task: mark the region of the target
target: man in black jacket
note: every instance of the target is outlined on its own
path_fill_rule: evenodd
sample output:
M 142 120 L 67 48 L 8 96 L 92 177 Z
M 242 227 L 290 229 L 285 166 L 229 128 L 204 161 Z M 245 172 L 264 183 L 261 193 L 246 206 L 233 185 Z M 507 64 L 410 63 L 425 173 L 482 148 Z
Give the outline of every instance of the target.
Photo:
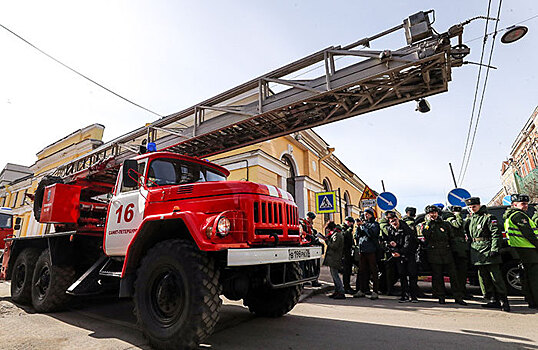
M 374 212 L 372 208 L 367 208 L 364 212 L 365 221 L 358 221 L 359 225 L 356 232 L 356 239 L 358 242 L 360 254 L 359 269 L 359 277 L 360 283 L 357 287 L 358 291 L 354 296 L 355 298 L 364 297 L 369 290 L 369 281 L 372 280 L 373 290 L 370 298 L 373 300 L 378 299 L 378 269 L 376 257 L 376 253 L 379 245 L 380 226 L 375 220 Z
M 343 281 L 345 293 L 350 294 L 355 294 L 355 291 L 351 287 L 350 282 L 352 271 L 353 262 L 352 257 L 352 250 L 354 238 L 353 237 L 353 230 L 355 221 L 353 217 L 349 216 L 345 218 L 345 221 L 342 226 L 342 230 L 344 238 L 343 264 Z
M 398 218 L 395 213 L 391 212 L 386 216 L 390 225 L 388 228 L 388 233 L 385 239 L 385 244 L 386 248 L 391 255 L 396 265 L 402 289 L 399 302 L 404 303 L 410 299 L 414 303 L 418 302 L 417 295 L 417 272 L 416 259 L 417 239 L 414 231 L 403 221 Z

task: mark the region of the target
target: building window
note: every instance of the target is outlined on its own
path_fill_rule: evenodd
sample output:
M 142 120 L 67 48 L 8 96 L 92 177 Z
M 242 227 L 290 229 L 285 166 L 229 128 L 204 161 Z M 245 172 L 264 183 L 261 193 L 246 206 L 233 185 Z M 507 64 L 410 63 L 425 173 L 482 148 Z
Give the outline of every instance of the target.
M 15 192 L 13 197 L 13 193 L 12 195 L 12 202 L 11 207 L 14 208 L 16 207 L 16 205 L 18 198 L 18 192 Z
M 290 158 L 288 155 L 284 155 L 282 159 L 283 162 L 286 166 L 287 173 L 286 178 L 286 191 L 290 193 L 293 197 L 295 200 L 295 179 L 296 175 L 292 160 Z
M 352 204 L 349 193 L 347 191 L 344 193 L 345 211 L 345 216 L 352 216 Z

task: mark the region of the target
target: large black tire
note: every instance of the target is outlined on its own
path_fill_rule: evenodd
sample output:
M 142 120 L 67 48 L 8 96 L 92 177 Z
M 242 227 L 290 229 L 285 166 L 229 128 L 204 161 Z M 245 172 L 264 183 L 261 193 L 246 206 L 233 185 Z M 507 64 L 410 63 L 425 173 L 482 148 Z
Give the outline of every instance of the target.
M 49 249 L 45 249 L 38 258 L 34 271 L 32 281 L 32 304 L 35 310 L 42 313 L 57 311 L 65 307 L 71 298 L 66 292 L 67 288 L 74 282 L 75 272 L 73 266 L 59 266 L 51 264 Z
M 522 286 L 522 277 L 523 271 L 520 270 L 519 261 L 517 260 L 511 260 L 501 265 L 503 277 L 507 288 L 508 295 L 523 295 Z
M 39 223 L 40 218 L 44 195 L 45 187 L 58 183 L 63 183 L 62 178 L 54 176 L 48 175 L 43 177 L 39 183 L 34 195 L 33 211 L 35 218 Z
M 18 256 L 14 265 L 11 280 L 11 299 L 16 303 L 25 305 L 31 302 L 32 279 L 35 266 L 40 254 L 40 250 L 36 248 L 25 248 Z
M 251 290 L 244 299 L 244 305 L 248 307 L 250 311 L 258 316 L 275 318 L 280 317 L 292 310 L 298 302 L 301 292 L 301 285 L 297 285 L 289 287 L 276 289 L 272 289 L 268 286 L 264 286 Z M 293 276 L 288 280 L 296 279 L 300 279 L 302 275 L 302 271 L 298 263 L 287 264 L 288 269 L 285 273 L 289 276 Z
M 139 324 L 152 346 L 159 349 L 190 349 L 195 348 L 212 333 L 219 317 L 219 309 L 222 302 L 220 298 L 221 287 L 219 283 L 219 271 L 215 268 L 213 260 L 188 241 L 176 239 L 161 242 L 151 248 L 143 259 L 137 273 L 134 298 L 136 316 Z

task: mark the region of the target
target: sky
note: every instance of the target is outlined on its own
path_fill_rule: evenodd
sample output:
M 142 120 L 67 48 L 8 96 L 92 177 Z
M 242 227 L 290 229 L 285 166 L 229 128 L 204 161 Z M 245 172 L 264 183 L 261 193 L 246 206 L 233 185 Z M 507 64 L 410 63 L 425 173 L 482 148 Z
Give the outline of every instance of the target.
M 279 1 L 0 1 L 0 23 L 51 55 L 123 96 L 161 115 L 166 115 L 185 109 L 219 93 L 331 45 L 345 45 L 400 24 L 404 18 L 420 10 L 436 9 L 436 20 L 433 26 L 439 32 L 444 32 L 452 25 L 487 12 L 488 0 L 463 2 L 406 0 L 377 1 Z M 478 66 L 467 65 L 454 69 L 448 92 L 427 98 L 433 109 L 424 115 L 415 111 L 415 103 L 411 102 L 326 125 L 315 129 L 335 150 L 334 154 L 374 190 L 382 192 L 381 183 L 398 198 L 398 211 L 410 205 L 422 210 L 427 203 L 446 202 L 447 194 L 454 186 L 448 164 L 452 163 L 457 177 L 461 165 L 472 106 L 478 70 Z M 0 149 L 0 168 L 8 162 L 32 166 L 38 152 L 48 145 L 74 131 L 94 123 L 105 124 L 104 141 L 110 140 L 159 118 L 126 102 L 81 78 L 40 53 L 0 27 L 0 115 L 3 145 Z M 538 17 L 522 23 L 530 28 L 524 39 L 509 45 L 502 44 L 498 35 L 491 64 L 499 69 L 490 71 L 474 147 L 465 180 L 457 184 L 487 202 L 500 190 L 500 163 L 508 157 L 513 141 L 538 104 L 538 79 L 535 61 L 538 54 Z M 538 15 L 538 2 L 530 0 L 503 0 L 499 28 L 503 28 Z M 485 21 L 478 19 L 465 27 L 464 41 L 472 49 L 467 61 L 479 62 Z M 372 43 L 372 50 L 397 49 L 406 45 L 403 30 Z M 496 14 L 499 0 L 492 0 L 492 15 Z M 488 32 L 494 31 L 491 21 Z

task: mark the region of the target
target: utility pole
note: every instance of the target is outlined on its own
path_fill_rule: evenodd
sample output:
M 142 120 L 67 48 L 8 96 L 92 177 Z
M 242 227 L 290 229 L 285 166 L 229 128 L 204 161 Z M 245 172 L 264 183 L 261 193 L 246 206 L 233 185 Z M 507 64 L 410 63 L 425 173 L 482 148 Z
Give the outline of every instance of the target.
M 449 166 L 451 173 L 454 183 L 455 188 L 458 188 L 456 180 L 454 174 L 452 166 L 452 165 L 449 161 Z

